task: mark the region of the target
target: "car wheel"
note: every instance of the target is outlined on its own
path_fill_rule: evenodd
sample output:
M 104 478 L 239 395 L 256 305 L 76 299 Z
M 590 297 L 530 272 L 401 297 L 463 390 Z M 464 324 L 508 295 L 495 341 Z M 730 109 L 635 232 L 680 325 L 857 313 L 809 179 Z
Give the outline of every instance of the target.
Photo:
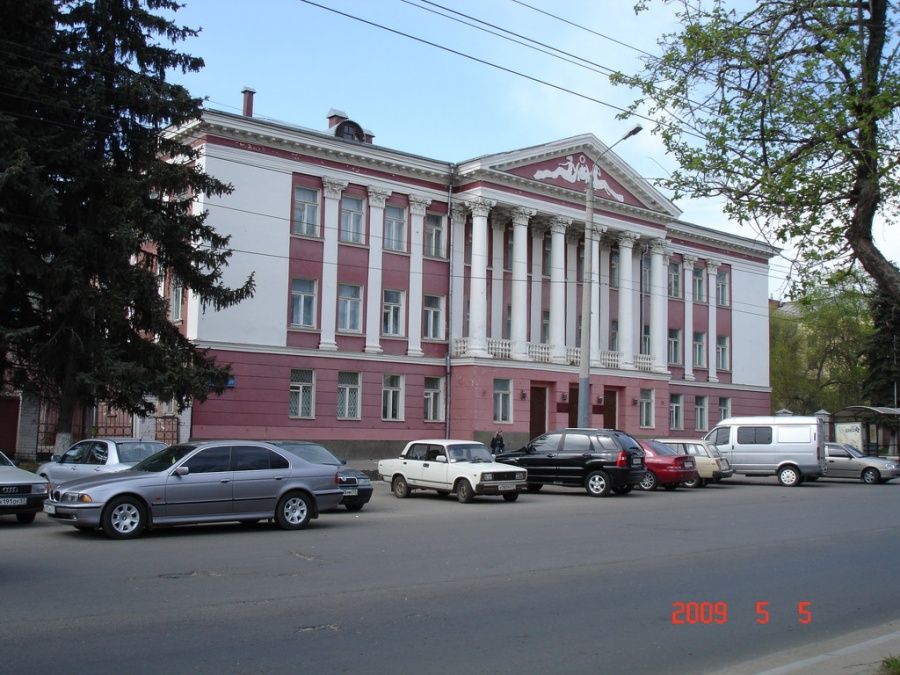
M 880 473 L 876 468 L 869 467 L 864 470 L 861 475 L 861 479 L 864 483 L 869 484 L 876 484 L 880 482 Z
M 644 475 L 639 485 L 642 490 L 651 491 L 656 489 L 659 484 L 658 479 L 652 471 L 647 471 Z
M 364 504 L 360 503 L 349 503 L 345 505 L 345 506 L 348 511 L 359 511 L 363 509 Z
M 147 525 L 146 509 L 140 501 L 133 497 L 123 496 L 112 500 L 103 513 L 101 520 L 101 527 L 105 535 L 114 539 L 131 539 L 140 535 Z
M 538 483 L 527 483 L 527 491 L 533 493 L 539 492 L 542 488 L 544 484 Z
M 634 489 L 634 485 L 629 484 L 627 485 L 616 486 L 612 488 L 613 492 L 617 494 L 624 495 L 631 493 Z
M 519 492 L 512 492 L 514 493 L 509 493 L 503 494 L 503 499 L 508 502 L 513 502 L 517 500 L 519 496 Z
M 17 520 L 20 524 L 28 524 L 32 523 L 35 519 L 37 513 L 19 513 L 15 515 Z
M 692 480 L 682 482 L 681 485 L 686 488 L 693 489 L 700 488 L 704 486 L 704 480 L 699 477 Z
M 409 485 L 403 476 L 396 476 L 392 483 L 392 490 L 396 497 L 402 499 L 408 497 L 410 493 Z
M 677 483 L 666 483 L 668 484 L 663 484 L 663 488 L 667 491 L 673 491 L 677 488 L 679 484 Z
M 783 486 L 790 487 L 795 487 L 800 485 L 802 481 L 802 475 L 796 467 L 790 466 L 786 466 L 779 470 L 777 475 L 779 483 Z
M 585 487 L 588 494 L 594 497 L 607 497 L 611 488 L 611 484 L 609 476 L 605 473 L 601 471 L 594 471 L 587 476 L 585 480 Z
M 281 529 L 290 530 L 297 530 L 305 528 L 309 523 L 313 510 L 312 499 L 303 492 L 291 492 L 283 496 L 278 502 L 274 516 L 276 523 Z
M 470 484 L 466 479 L 462 479 L 457 486 L 457 498 L 460 503 L 471 503 L 474 499 L 474 491 Z

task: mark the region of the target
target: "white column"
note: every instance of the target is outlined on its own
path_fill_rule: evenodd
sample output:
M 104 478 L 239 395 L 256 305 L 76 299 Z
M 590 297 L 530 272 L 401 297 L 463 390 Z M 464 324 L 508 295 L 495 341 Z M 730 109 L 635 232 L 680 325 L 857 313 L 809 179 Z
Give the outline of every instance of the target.
M 431 204 L 431 199 L 416 195 L 410 195 L 410 258 L 408 307 L 408 340 L 407 355 L 412 356 L 422 356 L 423 352 L 421 348 L 423 305 L 423 261 L 424 239 L 424 223 L 427 207 Z
M 528 293 L 527 282 L 527 247 L 528 225 L 529 219 L 535 215 L 534 209 L 516 208 L 513 212 L 512 286 L 511 291 L 512 308 L 511 319 L 511 346 L 512 358 L 516 360 L 528 360 L 527 321 Z
M 558 363 L 564 363 L 566 359 L 565 330 L 565 236 L 567 227 L 572 223 L 571 219 L 556 216 L 551 221 L 551 279 L 550 300 L 550 354 L 551 362 Z
M 490 337 L 494 339 L 501 339 L 503 335 L 503 324 L 505 320 L 504 293 L 504 236 L 506 229 L 506 223 L 504 219 L 495 218 L 492 224 L 491 289 L 491 304 Z
M 601 306 L 608 307 L 608 292 L 606 296 L 607 305 L 602 305 L 600 286 L 600 238 L 606 230 L 605 226 L 594 225 L 591 250 L 592 260 L 591 268 L 592 272 L 590 281 L 592 290 L 591 299 L 591 341 L 589 358 L 592 364 L 599 360 L 599 356 L 602 349 L 601 344 Z
M 708 341 L 709 355 L 708 353 L 709 379 L 710 382 L 718 382 L 716 354 L 717 346 L 717 307 L 715 301 L 708 301 Z M 715 286 L 716 277 L 720 262 L 711 260 L 707 260 L 707 296 L 709 297 L 710 283 L 713 290 Z
M 380 342 L 382 311 L 383 244 L 384 210 L 386 200 L 391 192 L 369 186 L 368 190 L 369 204 L 369 249 L 368 272 L 366 294 L 366 338 L 364 352 L 372 354 L 379 354 L 383 351 Z
M 683 330 L 684 336 L 684 380 L 689 381 L 695 381 L 693 355 L 693 337 L 694 333 L 693 326 L 694 307 L 693 288 L 693 274 L 694 266 L 698 259 L 695 255 L 682 255 L 683 269 L 684 309 L 684 326 Z
M 487 232 L 488 214 L 496 202 L 480 198 L 468 202 L 472 212 L 472 245 L 470 269 L 470 285 L 469 300 L 470 304 L 468 356 L 486 358 L 491 356 L 487 348 L 487 328 L 486 321 L 487 309 L 486 284 L 487 262 Z
M 597 331 L 599 344 L 599 351 L 609 351 L 610 327 L 610 278 L 609 274 L 610 260 L 610 252 L 608 239 L 604 237 L 598 244 L 599 248 L 599 282 L 598 293 L 600 308 L 598 312 L 599 330 Z
M 468 211 L 463 205 L 454 205 L 452 212 L 451 245 L 450 249 L 451 277 L 450 283 L 452 304 L 450 311 L 450 343 L 452 348 L 453 340 L 464 337 L 464 324 L 466 317 L 465 290 L 465 236 Z
M 619 252 L 619 289 L 618 293 L 619 333 L 619 350 L 622 355 L 620 367 L 625 370 L 634 370 L 635 343 L 634 338 L 634 300 L 637 287 L 634 278 L 633 252 L 635 242 L 639 239 L 639 234 L 631 232 L 622 232 L 618 234 Z
M 667 304 L 666 243 L 664 239 L 659 238 L 651 241 L 650 292 L 650 338 L 652 361 L 652 371 L 657 372 L 667 372 L 667 347 L 668 335 Z
M 531 291 L 531 321 L 530 342 L 538 343 L 542 341 L 543 285 L 543 242 L 547 230 L 534 228 L 532 232 Z
M 347 186 L 349 182 L 323 177 L 324 196 L 323 233 L 322 287 L 321 292 L 322 305 L 319 350 L 337 351 L 335 335 L 337 304 L 337 289 L 338 241 L 341 193 Z
M 578 321 L 579 312 L 578 295 L 579 284 L 578 279 L 578 247 L 582 240 L 580 234 L 570 229 L 566 237 L 566 285 L 566 306 L 565 313 L 566 319 L 564 344 L 575 346 L 580 325 Z

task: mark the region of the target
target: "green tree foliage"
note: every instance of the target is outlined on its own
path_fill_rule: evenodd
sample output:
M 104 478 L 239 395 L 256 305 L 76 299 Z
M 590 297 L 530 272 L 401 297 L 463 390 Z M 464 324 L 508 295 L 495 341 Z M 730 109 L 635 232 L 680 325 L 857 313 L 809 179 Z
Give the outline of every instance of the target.
M 770 314 L 770 375 L 773 411 L 784 407 L 798 414 L 812 414 L 822 409 L 834 412 L 847 406 L 864 404 L 863 383 L 867 373 L 862 354 L 872 332 L 872 324 L 868 309 L 868 299 L 862 291 L 845 285 L 837 289 L 827 287 L 812 292 L 799 301 L 773 309 Z
M 886 293 L 880 291 L 873 294 L 870 304 L 874 328 L 864 354 L 864 360 L 869 369 L 864 385 L 864 393 L 873 406 L 896 407 L 900 388 L 900 303 Z
M 740 3 L 741 11 L 725 0 L 658 0 L 677 6 L 682 31 L 661 37 L 662 57 L 645 59 L 645 71 L 637 76 L 615 75 L 613 81 L 638 88 L 643 93 L 631 111 L 646 111 L 659 121 L 658 133 L 681 167 L 661 183 L 681 194 L 726 198 L 726 213 L 741 223 L 753 223 L 798 248 L 805 280 L 810 283 L 824 270 L 845 269 L 858 261 L 879 286 L 900 301 L 900 271 L 873 243 L 873 226 L 876 216 L 888 223 L 900 205 L 898 106 L 900 102 L 900 42 L 896 33 L 897 6 L 887 0 L 856 2 L 825 0 L 762 0 Z M 639 0 L 635 10 L 644 11 L 652 0 Z
M 218 235 L 195 205 L 199 196 L 224 194 L 231 189 L 193 164 L 197 152 L 166 134 L 165 129 L 199 117 L 202 102 L 165 78 L 168 71 L 198 71 L 203 61 L 176 51 L 172 46 L 196 33 L 165 18 L 179 8 L 173 0 L 0 0 L 0 189 L 0 353 L 4 353 L 0 382 L 32 389 L 57 401 L 60 433 L 70 432 L 73 408 L 103 401 L 136 413 L 153 412 L 146 394 L 183 405 L 224 389 L 230 369 L 194 346 L 170 320 L 162 287 L 176 278 L 206 307 L 226 308 L 253 294 L 252 277 L 236 288 L 226 287 L 222 276 L 230 254 L 227 238 Z

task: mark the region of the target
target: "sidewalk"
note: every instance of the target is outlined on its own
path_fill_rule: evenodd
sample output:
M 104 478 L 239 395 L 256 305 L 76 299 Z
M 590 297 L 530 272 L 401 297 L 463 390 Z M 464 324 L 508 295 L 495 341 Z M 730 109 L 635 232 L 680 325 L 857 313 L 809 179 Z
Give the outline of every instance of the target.
M 900 655 L 900 620 L 872 629 L 856 632 L 827 641 L 771 655 L 721 671 L 715 675 L 874 675 L 879 673 L 883 658 Z

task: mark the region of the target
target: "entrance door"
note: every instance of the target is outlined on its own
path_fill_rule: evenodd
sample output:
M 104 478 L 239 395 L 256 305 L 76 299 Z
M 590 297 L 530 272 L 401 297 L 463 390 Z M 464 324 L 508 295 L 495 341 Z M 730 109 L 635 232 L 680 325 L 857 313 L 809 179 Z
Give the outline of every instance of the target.
M 603 396 L 603 427 L 609 429 L 618 429 L 618 391 L 613 389 L 605 389 Z
M 532 386 L 530 390 L 530 402 L 529 439 L 536 438 L 547 431 L 547 412 L 548 390 L 546 387 L 542 387 Z

